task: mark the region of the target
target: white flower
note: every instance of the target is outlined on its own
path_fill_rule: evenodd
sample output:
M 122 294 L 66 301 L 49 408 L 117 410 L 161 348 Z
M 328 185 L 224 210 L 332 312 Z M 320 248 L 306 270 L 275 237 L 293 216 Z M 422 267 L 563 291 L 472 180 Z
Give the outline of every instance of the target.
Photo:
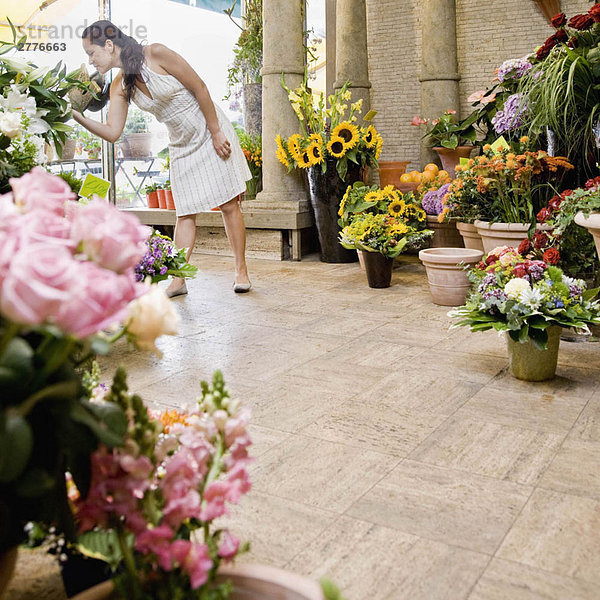
M 512 299 L 518 300 L 520 296 L 526 289 L 530 288 L 529 282 L 524 279 L 520 278 L 514 278 L 509 281 L 505 286 L 504 291 L 507 296 Z
M 21 123 L 22 121 L 20 112 L 4 112 L 0 114 L 0 133 L 10 138 L 13 138 L 17 136 L 21 133 Z
M 127 332 L 135 337 L 135 343 L 138 348 L 155 352 L 159 356 L 163 356 L 154 343 L 160 335 L 177 335 L 180 318 L 163 290 L 156 285 L 152 285 L 150 291 L 131 303 L 128 308 L 128 315 L 125 321 Z
M 542 302 L 543 296 L 542 292 L 536 288 L 528 287 L 522 291 L 519 296 L 519 301 L 529 308 L 536 310 L 539 308 Z
M 508 246 L 498 246 L 500 247 L 496 247 L 489 252 L 488 255 L 492 255 L 499 256 L 506 250 L 508 249 Z
M 29 138 L 31 142 L 35 145 L 36 149 L 36 154 L 34 158 L 37 165 L 41 165 L 46 163 L 48 159 L 45 150 L 45 141 L 41 136 L 37 135 L 31 135 Z

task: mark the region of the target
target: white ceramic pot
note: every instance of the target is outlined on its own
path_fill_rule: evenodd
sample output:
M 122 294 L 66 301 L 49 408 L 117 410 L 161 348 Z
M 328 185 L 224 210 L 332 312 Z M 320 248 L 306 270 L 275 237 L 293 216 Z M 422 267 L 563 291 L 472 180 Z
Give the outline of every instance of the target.
M 575 217 L 575 223 L 578 225 L 587 229 L 593 237 L 598 255 L 600 256 L 600 212 L 593 212 L 586 218 L 582 212 L 578 212 Z

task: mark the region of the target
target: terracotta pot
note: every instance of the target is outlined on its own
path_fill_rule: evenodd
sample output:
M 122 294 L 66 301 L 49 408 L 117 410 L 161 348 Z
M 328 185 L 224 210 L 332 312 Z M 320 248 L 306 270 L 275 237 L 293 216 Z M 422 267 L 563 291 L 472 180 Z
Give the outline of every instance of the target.
M 506 334 L 509 362 L 509 369 L 511 373 L 515 378 L 527 381 L 545 381 L 554 377 L 556 371 L 561 331 L 562 328 L 558 326 L 551 326 L 548 330 L 548 342 L 546 350 L 539 350 L 530 339 L 523 343 L 513 341 L 508 334 Z
M 385 256 L 378 252 L 369 252 L 361 251 L 365 265 L 365 269 L 369 287 L 374 288 L 390 288 L 394 259 Z
M 453 179 L 455 176 L 455 168 L 459 163 L 461 158 L 469 158 L 475 146 L 458 146 L 454 149 L 442 147 L 433 147 L 433 149 L 438 155 L 441 161 L 444 170 L 448 172 Z
M 396 187 L 401 183 L 400 178 L 406 171 L 407 166 L 410 164 L 409 161 L 379 161 L 379 167 L 378 169 L 380 181 L 380 186 L 384 187 L 388 185 L 392 185 Z
M 158 189 L 160 190 L 157 190 L 158 202 L 159 208 L 163 209 L 167 209 L 166 198 L 166 190 L 162 189 Z
M 516 249 L 523 240 L 527 238 L 530 225 L 523 223 L 492 223 L 485 221 L 476 220 L 474 223 L 482 240 L 484 251 L 487 254 L 493 249 L 499 246 L 510 246 Z M 550 230 L 549 226 L 541 224 L 537 224 L 536 229 L 541 230 Z
M 483 243 L 475 225 L 474 224 L 457 221 L 456 226 L 463 239 L 464 247 L 484 251 Z
M 436 215 L 427 215 L 427 228 L 434 231 L 434 235 L 430 240 L 430 247 L 443 247 L 460 248 L 464 247 L 463 239 L 457 229 L 456 222 L 454 220 L 447 222 L 439 223 Z
M 219 583 L 230 580 L 235 588 L 233 592 L 228 600 L 325 600 L 319 584 L 315 582 L 300 576 L 275 567 L 259 565 L 239 565 L 232 567 L 220 567 L 217 579 Z M 115 600 L 113 583 L 109 581 L 98 585 L 72 598 L 71 600 Z
M 146 195 L 147 199 L 147 204 L 148 208 L 158 208 L 159 206 L 158 197 L 158 193 L 157 191 L 153 191 Z
M 172 190 L 168 189 L 170 190 L 165 190 L 166 206 L 167 209 L 171 210 L 175 210 L 175 206 L 173 196 Z
M 593 212 L 586 218 L 582 212 L 578 212 L 575 217 L 575 223 L 580 226 L 586 228 L 593 237 L 598 255 L 600 256 L 600 212 Z
M 549 23 L 555 15 L 561 12 L 560 0 L 535 0 L 538 7 L 547 19 Z
M 403 194 L 410 192 L 416 192 L 420 184 L 417 182 L 411 182 L 403 183 L 401 182 L 396 186 L 399 191 Z
M 18 550 L 16 546 L 0 554 L 0 600 L 4 597 L 7 588 L 14 571 L 17 559 Z
M 465 248 L 430 248 L 419 251 L 419 258 L 425 266 L 433 302 L 438 305 L 449 306 L 459 306 L 463 304 L 471 286 L 463 267 L 479 262 L 483 255 L 483 251 Z

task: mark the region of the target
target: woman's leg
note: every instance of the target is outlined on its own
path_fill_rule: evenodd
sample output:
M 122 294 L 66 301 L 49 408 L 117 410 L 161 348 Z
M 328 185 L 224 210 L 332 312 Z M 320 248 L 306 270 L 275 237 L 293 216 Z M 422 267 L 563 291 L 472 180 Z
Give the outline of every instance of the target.
M 178 217 L 175 228 L 174 239 L 175 246 L 178 248 L 187 248 L 186 259 L 189 262 L 196 238 L 196 214 Z M 172 291 L 181 287 L 185 282 L 185 280 L 181 278 L 174 278 L 167 290 Z
M 235 283 L 249 283 L 245 254 L 246 242 L 246 231 L 243 217 L 237 197 L 219 207 L 222 213 L 226 233 L 235 258 Z

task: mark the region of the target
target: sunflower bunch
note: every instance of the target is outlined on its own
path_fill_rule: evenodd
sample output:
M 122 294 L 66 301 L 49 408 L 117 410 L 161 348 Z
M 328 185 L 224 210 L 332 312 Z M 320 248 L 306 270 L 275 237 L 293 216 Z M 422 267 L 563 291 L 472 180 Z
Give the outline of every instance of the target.
M 383 143 L 382 137 L 369 121 L 376 115 L 373 111 L 362 117 L 363 125 L 357 124 L 362 114 L 362 100 L 352 103 L 348 82 L 339 90 L 325 99 L 324 93 L 315 98 L 308 85 L 306 76 L 300 86 L 293 90 L 287 87 L 282 77 L 282 85 L 287 92 L 290 103 L 298 119 L 301 131 L 285 139 L 277 134 L 276 141 L 277 146 L 276 153 L 278 159 L 290 172 L 295 168 L 305 169 L 320 165 L 323 173 L 327 171 L 328 159 L 334 159 L 337 172 L 342 180 L 346 179 L 349 161 L 362 168 L 377 166 Z

